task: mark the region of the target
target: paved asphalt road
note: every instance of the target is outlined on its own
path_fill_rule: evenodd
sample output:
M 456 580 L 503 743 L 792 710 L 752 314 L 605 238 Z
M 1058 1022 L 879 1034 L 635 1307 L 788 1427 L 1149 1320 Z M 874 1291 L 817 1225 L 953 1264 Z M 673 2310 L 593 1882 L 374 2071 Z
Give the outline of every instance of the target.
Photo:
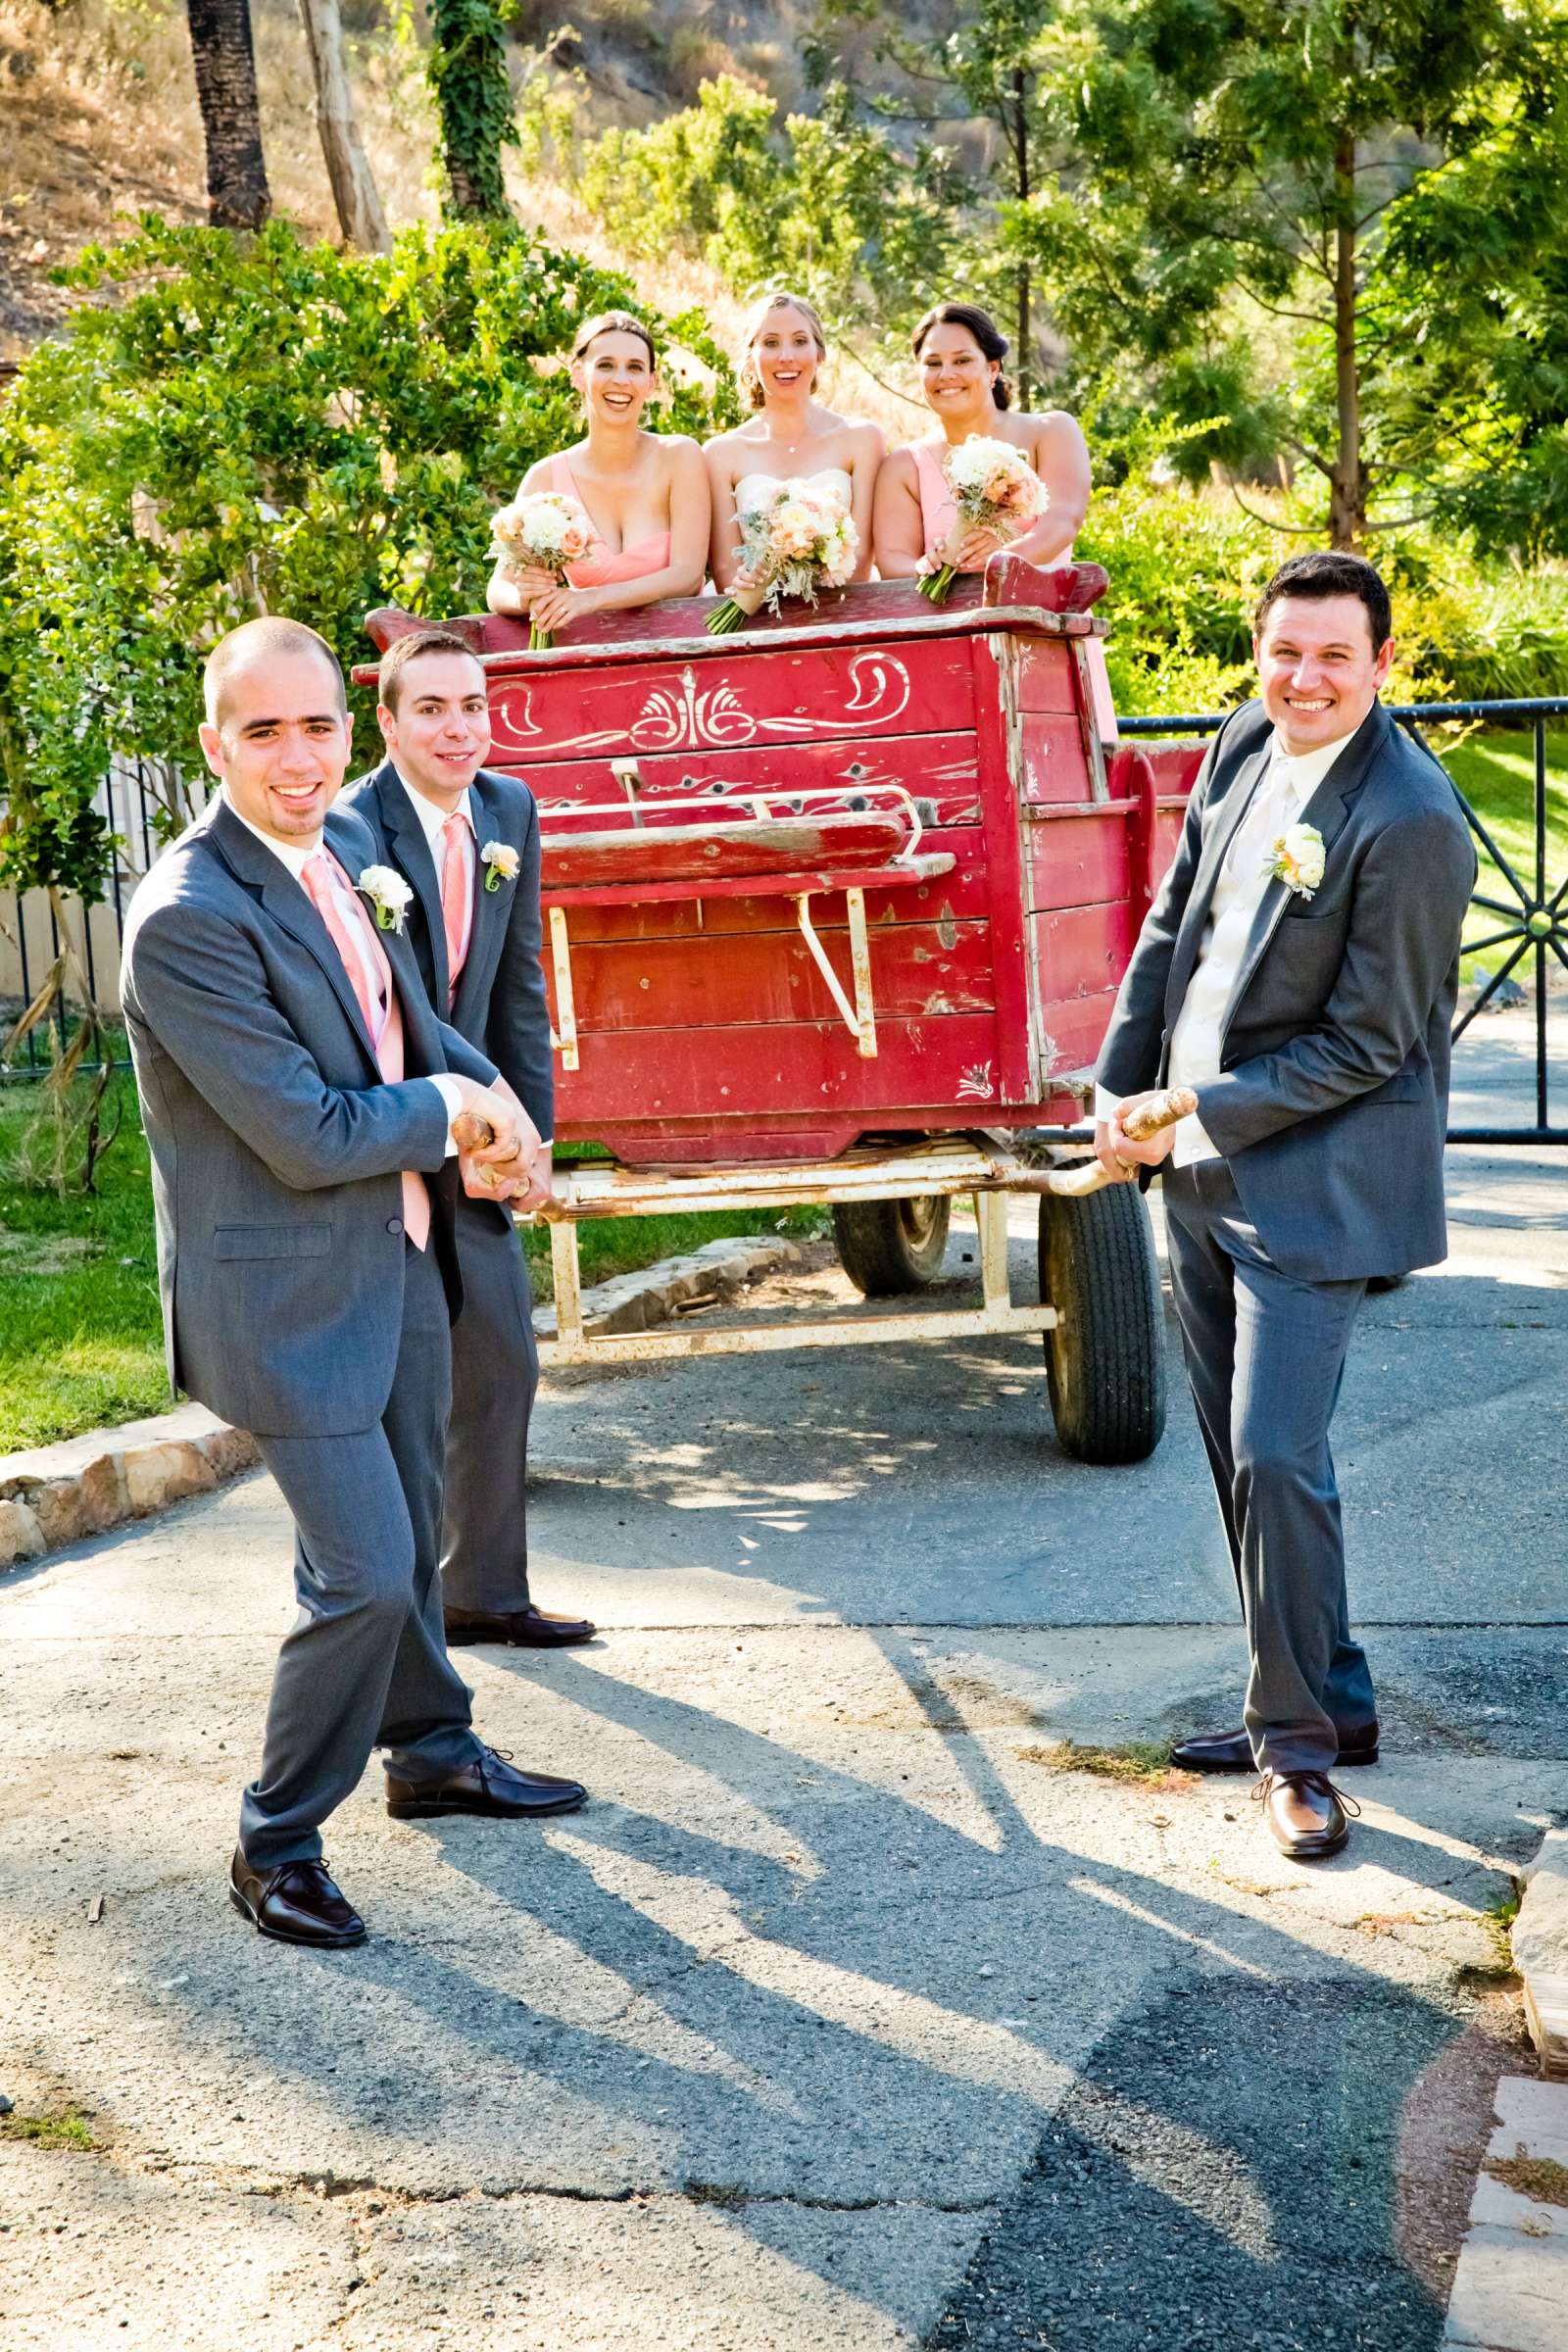
M 1232 1596 L 1180 1382 L 1164 1446 L 1136 1470 L 1081 1470 L 1051 1443 L 1039 1351 L 1027 1342 L 796 1353 L 555 1381 L 541 1403 L 535 1518 L 540 1597 L 593 1609 L 605 1639 L 575 1654 L 468 1652 L 482 1728 L 524 1761 L 583 1772 L 594 1803 L 540 1835 L 470 1823 L 391 1825 L 368 1783 L 332 1825 L 328 1853 L 373 1929 L 362 1952 L 315 1960 L 246 1936 L 221 1897 L 237 1782 L 252 1768 L 270 1656 L 289 1613 L 283 1514 L 264 1478 L 0 1582 L 0 1699 L 11 1754 L 1 1870 L 0 2083 L 24 2114 L 85 2113 L 95 2150 L 0 2143 L 0 2345 L 507 2352 L 662 2344 L 676 2352 L 1045 2346 L 1052 2352 L 1422 2352 L 1435 2345 L 1495 2075 L 1520 2058 L 1485 1915 L 1568 1796 L 1561 1508 L 1568 1376 L 1568 1197 L 1563 1154 L 1453 1154 L 1454 1259 L 1367 1308 L 1339 1422 L 1357 1607 L 1381 1677 L 1389 1760 L 1348 1780 L 1365 1810 L 1348 1853 L 1313 1872 L 1281 1861 L 1240 1784 L 1125 1785 L 1064 1766 L 1055 1742 L 1150 1740 L 1234 1715 L 1242 1660 Z M 754 1311 L 786 1314 L 843 1279 L 823 1271 L 768 1287 Z

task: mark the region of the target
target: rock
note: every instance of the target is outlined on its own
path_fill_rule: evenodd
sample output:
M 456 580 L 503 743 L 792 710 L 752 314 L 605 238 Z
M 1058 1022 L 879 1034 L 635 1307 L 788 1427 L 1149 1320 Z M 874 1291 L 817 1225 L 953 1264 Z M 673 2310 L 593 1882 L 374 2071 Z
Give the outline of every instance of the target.
M 0 2116 L 12 2113 L 14 2106 L 14 2102 L 9 2095 L 0 2091 Z
M 184 1439 L 158 1445 L 129 1448 L 123 1456 L 125 1485 L 131 1511 L 138 1517 L 217 1486 L 217 1473 L 197 1443 Z
M 1510 976 L 1499 980 L 1482 1009 L 1488 1012 L 1510 1010 L 1524 1005 L 1528 1002 L 1527 991 Z M 1492 978 L 1490 970 L 1484 966 L 1476 966 L 1474 972 L 1474 982 L 1477 1000 L 1484 993 Z
M 36 1516 L 25 1500 L 0 1500 L 0 1569 L 39 1557 L 47 1548 L 46 1541 Z

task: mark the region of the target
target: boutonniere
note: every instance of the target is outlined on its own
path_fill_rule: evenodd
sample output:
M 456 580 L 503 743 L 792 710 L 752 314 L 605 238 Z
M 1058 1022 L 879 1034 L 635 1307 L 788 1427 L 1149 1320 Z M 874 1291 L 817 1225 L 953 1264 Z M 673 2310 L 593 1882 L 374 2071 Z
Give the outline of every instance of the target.
M 402 933 L 406 910 L 413 896 L 412 887 L 400 873 L 387 865 L 372 864 L 363 868 L 358 878 L 358 890 L 370 902 L 378 928 Z
M 1296 823 L 1275 839 L 1264 868 L 1270 877 L 1283 882 L 1289 889 L 1307 900 L 1312 898 L 1323 877 L 1326 856 L 1322 835 L 1315 826 Z
M 498 889 L 502 880 L 514 881 L 519 867 L 519 853 L 515 848 L 498 839 L 493 839 L 483 844 L 478 854 L 485 868 L 484 889 L 490 893 Z

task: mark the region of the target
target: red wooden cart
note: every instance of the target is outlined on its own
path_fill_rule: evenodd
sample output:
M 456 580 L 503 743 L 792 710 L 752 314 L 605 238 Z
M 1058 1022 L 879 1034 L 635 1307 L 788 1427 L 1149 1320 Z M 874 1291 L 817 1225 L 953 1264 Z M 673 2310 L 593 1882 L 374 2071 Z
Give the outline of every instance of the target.
M 462 621 L 490 678 L 495 766 L 521 774 L 541 807 L 547 969 L 558 1049 L 558 1137 L 605 1144 L 612 1157 L 566 1173 L 564 1216 L 553 1231 L 560 1361 L 943 1336 L 957 1331 L 1045 1333 L 1053 1410 L 1062 1444 L 1089 1460 L 1139 1459 L 1156 1444 L 1164 1418 L 1159 1297 L 1147 1210 L 1133 1187 L 1067 1200 L 1045 1194 L 1040 1165 L 1084 1152 L 1059 1140 L 1081 1120 L 1094 1059 L 1140 922 L 1174 843 L 1194 763 L 1190 754 L 1120 747 L 1088 653 L 1106 577 L 1094 565 L 1050 572 L 1003 556 L 936 612 L 905 582 L 862 585 L 714 640 L 703 627 L 711 603 L 676 601 L 589 622 L 530 656 L 524 624 L 493 617 Z M 983 1299 L 979 1308 L 587 1338 L 580 1313 L 575 1222 L 585 1216 L 828 1201 L 846 1270 L 867 1295 L 917 1290 L 941 1265 L 953 1195 L 975 1196 Z M 1014 1305 L 1007 1281 L 1006 1193 L 1040 1191 L 1040 1302 Z M 387 610 L 367 624 L 379 646 L 418 623 Z

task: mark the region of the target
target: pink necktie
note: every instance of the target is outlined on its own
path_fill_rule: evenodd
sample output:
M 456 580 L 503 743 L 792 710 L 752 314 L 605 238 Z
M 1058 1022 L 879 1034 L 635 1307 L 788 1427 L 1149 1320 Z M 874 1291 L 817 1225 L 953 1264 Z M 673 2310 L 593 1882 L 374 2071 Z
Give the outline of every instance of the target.
M 443 860 L 441 882 L 441 900 L 446 945 L 450 995 L 455 996 L 458 981 L 466 959 L 471 927 L 472 879 L 466 836 L 470 829 L 468 818 L 460 810 L 447 817 L 443 825 Z
M 302 883 L 332 938 L 358 1000 L 384 1082 L 399 1083 L 405 1075 L 405 1049 L 401 1008 L 388 962 L 371 922 L 342 868 L 321 850 L 305 861 Z M 427 1245 L 430 1222 L 429 1197 L 422 1176 L 406 1170 L 402 1175 L 405 1228 L 410 1240 L 422 1250 Z

